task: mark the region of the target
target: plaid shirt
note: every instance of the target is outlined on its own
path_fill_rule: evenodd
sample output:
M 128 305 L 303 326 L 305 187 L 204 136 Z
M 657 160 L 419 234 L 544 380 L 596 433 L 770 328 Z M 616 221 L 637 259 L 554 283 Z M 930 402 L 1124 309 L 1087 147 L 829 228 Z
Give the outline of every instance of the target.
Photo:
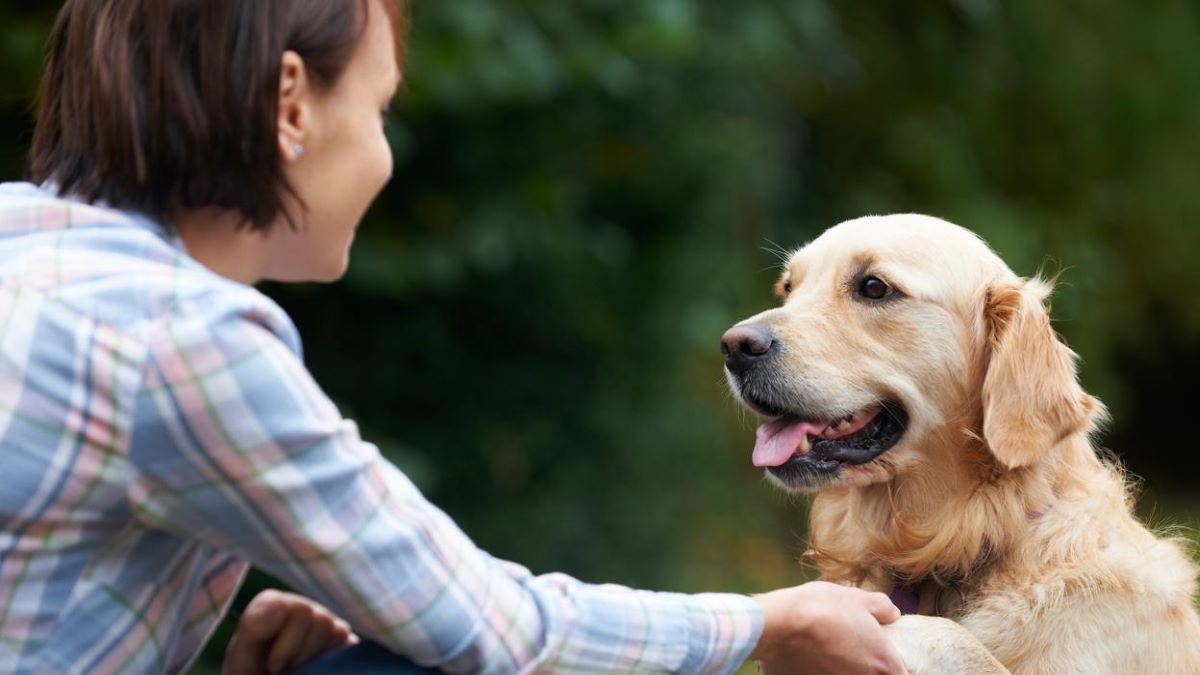
M 154 224 L 129 214 L 62 199 L 29 184 L 0 185 L 0 517 L 0 672 L 149 673 L 183 671 L 210 637 L 250 564 L 258 565 L 346 618 L 358 631 L 421 663 L 457 672 L 731 671 L 745 659 L 762 629 L 757 605 L 744 596 L 716 594 L 690 596 L 585 584 L 560 574 L 538 575 L 483 553 L 342 417 L 302 365 L 298 335 L 284 311 L 258 291 L 211 274 Z

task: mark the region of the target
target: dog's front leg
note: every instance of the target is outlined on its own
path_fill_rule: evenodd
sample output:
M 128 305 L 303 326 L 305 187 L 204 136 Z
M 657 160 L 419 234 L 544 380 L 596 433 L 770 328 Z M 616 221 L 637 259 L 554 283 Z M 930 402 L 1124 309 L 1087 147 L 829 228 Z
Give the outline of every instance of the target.
M 1008 675 L 1009 671 L 964 627 L 948 619 L 915 615 L 908 615 L 883 628 L 900 653 L 906 668 L 911 675 Z

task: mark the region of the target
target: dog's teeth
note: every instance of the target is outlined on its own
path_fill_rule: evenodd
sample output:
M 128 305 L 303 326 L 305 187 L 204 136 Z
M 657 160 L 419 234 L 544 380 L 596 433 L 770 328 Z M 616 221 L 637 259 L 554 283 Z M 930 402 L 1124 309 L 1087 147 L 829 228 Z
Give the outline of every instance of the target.
M 812 448 L 812 442 L 807 434 L 805 434 L 803 439 L 800 444 L 800 450 L 803 452 L 809 452 Z
M 851 427 L 851 422 L 846 420 L 842 420 L 837 426 L 836 430 L 839 432 L 842 432 Z

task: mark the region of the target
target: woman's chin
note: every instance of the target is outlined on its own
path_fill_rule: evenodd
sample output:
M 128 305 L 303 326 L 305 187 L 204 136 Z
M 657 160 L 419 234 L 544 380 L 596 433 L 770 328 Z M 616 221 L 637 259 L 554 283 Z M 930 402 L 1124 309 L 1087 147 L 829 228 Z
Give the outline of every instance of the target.
M 325 283 L 330 283 L 338 281 L 344 276 L 348 268 L 349 260 L 348 250 L 340 255 L 329 259 L 313 261 L 306 264 L 293 264 L 278 268 L 264 277 L 265 280 L 288 283 L 306 282 Z

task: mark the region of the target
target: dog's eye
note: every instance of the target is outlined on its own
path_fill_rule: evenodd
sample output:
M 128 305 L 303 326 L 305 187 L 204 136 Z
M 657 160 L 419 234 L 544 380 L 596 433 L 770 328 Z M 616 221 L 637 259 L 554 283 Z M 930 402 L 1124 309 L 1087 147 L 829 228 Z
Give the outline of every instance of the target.
M 875 276 L 867 276 L 860 281 L 857 290 L 858 293 L 861 297 L 872 300 L 880 300 L 885 298 L 893 291 L 887 283 Z
M 790 274 L 788 274 L 781 278 L 775 285 L 773 289 L 775 295 L 781 300 L 787 300 L 791 293 L 794 287 Z

